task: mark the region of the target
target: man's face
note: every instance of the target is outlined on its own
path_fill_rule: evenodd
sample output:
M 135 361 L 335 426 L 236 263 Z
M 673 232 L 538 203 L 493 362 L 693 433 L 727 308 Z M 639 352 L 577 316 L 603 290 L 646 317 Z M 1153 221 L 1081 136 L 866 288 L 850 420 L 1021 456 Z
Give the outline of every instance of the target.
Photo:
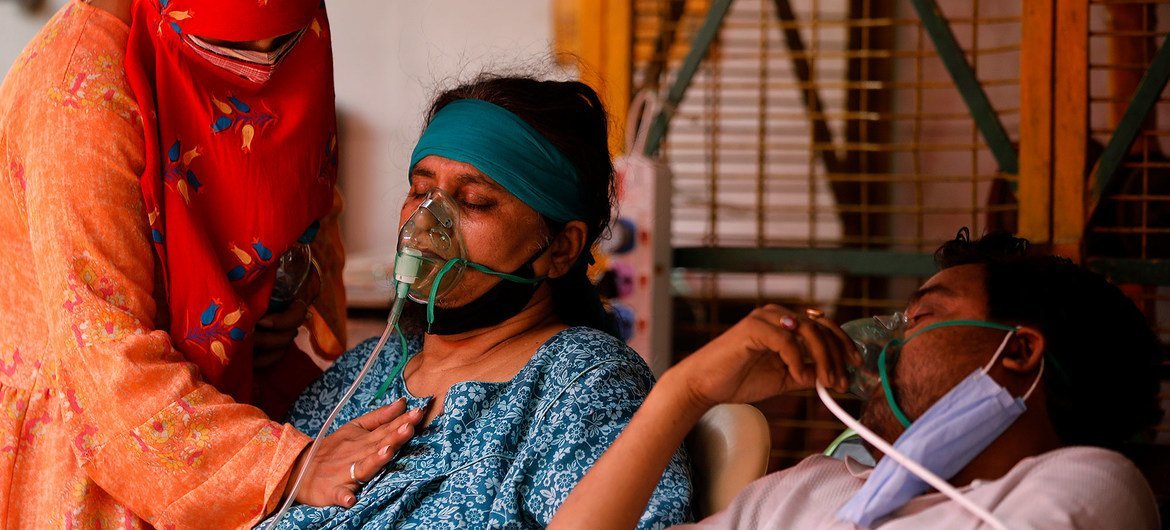
M 902 347 L 900 356 L 887 368 L 896 401 L 910 420 L 914 421 L 941 397 L 974 371 L 987 363 L 1004 337 L 1005 332 L 972 326 L 956 326 L 933 329 L 918 336 Z M 906 312 L 908 323 L 903 336 L 907 337 L 933 323 L 954 320 L 988 320 L 988 306 L 984 265 L 962 265 L 943 270 L 928 280 L 911 297 Z M 894 440 L 905 430 L 891 411 L 883 390 L 879 388 L 867 402 L 861 416 L 861 422 L 889 442 Z

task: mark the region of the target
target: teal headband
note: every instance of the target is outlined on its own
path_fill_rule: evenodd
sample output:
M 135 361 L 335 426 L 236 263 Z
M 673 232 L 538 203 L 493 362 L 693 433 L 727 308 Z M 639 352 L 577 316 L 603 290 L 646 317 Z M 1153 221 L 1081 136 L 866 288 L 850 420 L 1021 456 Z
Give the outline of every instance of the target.
M 580 183 L 576 168 L 558 149 L 534 128 L 512 112 L 486 101 L 475 99 L 461 99 L 444 106 L 433 118 L 416 145 L 411 157 L 410 168 L 411 172 L 419 161 L 432 154 L 474 166 L 533 209 L 552 220 L 560 223 L 587 218 L 581 198 Z

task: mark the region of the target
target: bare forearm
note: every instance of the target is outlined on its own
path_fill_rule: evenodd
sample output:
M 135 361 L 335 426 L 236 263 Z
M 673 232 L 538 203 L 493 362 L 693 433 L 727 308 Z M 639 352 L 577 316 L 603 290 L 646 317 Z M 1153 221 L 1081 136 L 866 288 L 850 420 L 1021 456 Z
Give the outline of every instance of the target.
M 574 489 L 549 526 L 554 529 L 634 528 L 648 503 L 667 465 L 687 434 L 709 406 L 701 404 L 691 397 L 681 378 L 674 378 L 668 373 L 649 395 L 644 403 L 618 438 Z
M 830 362 L 830 355 L 850 351 L 852 344 L 842 332 L 833 336 L 845 342 L 831 349 L 827 346 L 824 337 L 815 328 L 820 325 L 805 318 L 803 326 L 798 320 L 801 316 L 785 308 L 769 304 L 757 310 L 667 372 L 622 433 L 571 493 L 550 526 L 557 529 L 588 528 L 622 529 L 635 527 L 674 452 L 701 416 L 717 403 L 744 403 L 760 401 L 787 391 L 810 387 L 818 373 L 826 386 L 844 378 L 845 358 Z

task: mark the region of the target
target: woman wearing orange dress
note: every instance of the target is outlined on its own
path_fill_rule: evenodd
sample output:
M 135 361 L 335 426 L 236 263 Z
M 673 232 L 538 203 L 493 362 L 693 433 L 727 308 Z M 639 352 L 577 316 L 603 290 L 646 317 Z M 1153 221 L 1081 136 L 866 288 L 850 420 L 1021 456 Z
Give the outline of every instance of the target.
M 306 317 L 317 355 L 334 359 L 344 345 L 339 235 L 336 223 L 336 133 L 329 26 L 320 0 L 238 2 L 229 0 L 74 0 L 56 15 L 16 61 L 0 89 L 0 226 L 6 238 L 0 254 L 0 410 L 0 526 L 18 528 L 222 528 L 251 526 L 281 501 L 309 439 L 291 427 L 274 421 L 319 370 L 291 340 Z M 352 505 L 357 481 L 369 478 L 386 463 L 423 415 L 399 402 L 361 417 L 325 440 L 296 499 L 312 505 Z M 285 251 L 308 246 L 320 269 L 286 308 L 271 305 L 278 263 Z

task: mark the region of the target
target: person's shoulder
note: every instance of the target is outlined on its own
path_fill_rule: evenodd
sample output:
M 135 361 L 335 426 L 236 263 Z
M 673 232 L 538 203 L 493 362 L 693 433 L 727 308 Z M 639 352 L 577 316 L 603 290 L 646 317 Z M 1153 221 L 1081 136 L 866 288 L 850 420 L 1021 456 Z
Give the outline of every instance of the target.
M 1083 488 L 1090 490 L 1120 486 L 1149 492 L 1150 488 L 1141 472 L 1133 462 L 1120 453 L 1099 447 L 1085 446 L 1071 446 L 1047 452 L 1032 458 L 1030 465 L 1019 466 L 1029 480 L 1067 480 L 1084 482 Z
M 94 67 L 90 75 L 108 74 L 119 79 L 125 78 L 122 62 L 125 56 L 129 40 L 129 27 L 113 14 L 84 2 L 71 1 L 61 8 L 28 44 L 13 66 L 17 68 L 23 66 L 46 79 L 54 79 L 59 75 L 81 67 Z M 59 79 L 65 83 L 77 79 Z
M 538 355 L 540 376 L 553 387 L 591 389 L 613 386 L 628 387 L 632 385 L 647 392 L 654 382 L 654 376 L 647 364 L 636 352 L 621 340 L 603 331 L 583 326 L 565 328 L 546 341 Z
M 542 417 L 551 409 L 562 407 L 578 407 L 585 402 L 596 403 L 604 401 L 615 407 L 627 402 L 640 404 L 654 383 L 653 374 L 645 362 L 622 341 L 600 330 L 580 326 L 565 329 L 553 336 L 542 346 L 537 395 L 543 403 L 538 416 Z
M 375 335 L 361 341 L 347 352 L 347 354 L 367 354 L 375 348 L 380 339 L 380 336 Z M 392 334 L 390 338 L 392 338 L 398 334 L 396 332 Z
M 1071 446 L 1054 450 L 1032 457 L 1030 463 L 1023 468 L 1030 474 L 1066 473 L 1071 475 L 1092 474 L 1108 475 L 1127 480 L 1137 480 L 1144 484 L 1144 479 L 1135 465 L 1127 457 L 1115 451 L 1093 446 Z
M 846 462 L 821 455 L 811 455 L 794 466 L 768 474 L 746 485 L 723 510 L 698 524 L 694 528 L 824 528 L 834 526 L 834 512 L 863 484 L 863 479 L 851 472 Z
M 1052 507 L 1048 512 L 1063 511 L 1070 521 L 1078 521 L 1078 527 L 1092 528 L 1092 520 L 1104 523 L 1125 521 L 1124 528 L 1154 528 L 1159 526 L 1157 504 L 1151 488 L 1136 465 L 1120 453 L 1098 447 L 1072 446 L 1047 452 L 1020 462 L 1004 479 L 1018 493 L 1023 493 L 1021 499 L 1032 507 L 1038 503 Z
M 548 355 L 545 356 L 550 371 L 565 371 L 581 373 L 590 369 L 607 365 L 614 367 L 628 367 L 637 370 L 644 370 L 649 374 L 649 369 L 644 360 L 624 342 L 610 334 L 594 328 L 583 326 L 576 326 L 562 330 L 550 338 L 542 347 Z
M 42 96 L 24 100 L 32 105 L 41 102 L 70 115 L 70 121 L 89 114 L 91 110 L 107 110 L 133 124 L 139 120 L 137 106 L 123 66 L 129 39 L 129 27 L 114 15 L 84 2 L 71 1 L 55 14 L 15 61 L 9 74 L 24 93 Z
M 89 2 L 74 0 L 66 3 L 54 17 L 50 24 L 57 24 L 54 30 L 66 35 L 79 37 L 73 45 L 75 49 L 91 49 L 110 52 L 124 55 L 130 38 L 130 28 L 127 22 L 105 8 L 96 6 Z
M 818 454 L 814 454 L 803 459 L 794 466 L 766 475 L 762 480 L 767 480 L 777 484 L 802 484 L 811 483 L 820 484 L 828 481 L 843 480 L 854 482 L 862 481 L 863 472 L 870 467 L 855 462 L 851 462 Z
M 771 506 L 781 502 L 798 504 L 816 499 L 823 503 L 835 497 L 840 497 L 834 500 L 842 502 L 864 483 L 864 473 L 860 472 L 869 469 L 867 466 L 817 454 L 806 457 L 795 465 L 766 475 L 750 483 L 737 498 L 740 503 L 757 504 L 764 506 Z

